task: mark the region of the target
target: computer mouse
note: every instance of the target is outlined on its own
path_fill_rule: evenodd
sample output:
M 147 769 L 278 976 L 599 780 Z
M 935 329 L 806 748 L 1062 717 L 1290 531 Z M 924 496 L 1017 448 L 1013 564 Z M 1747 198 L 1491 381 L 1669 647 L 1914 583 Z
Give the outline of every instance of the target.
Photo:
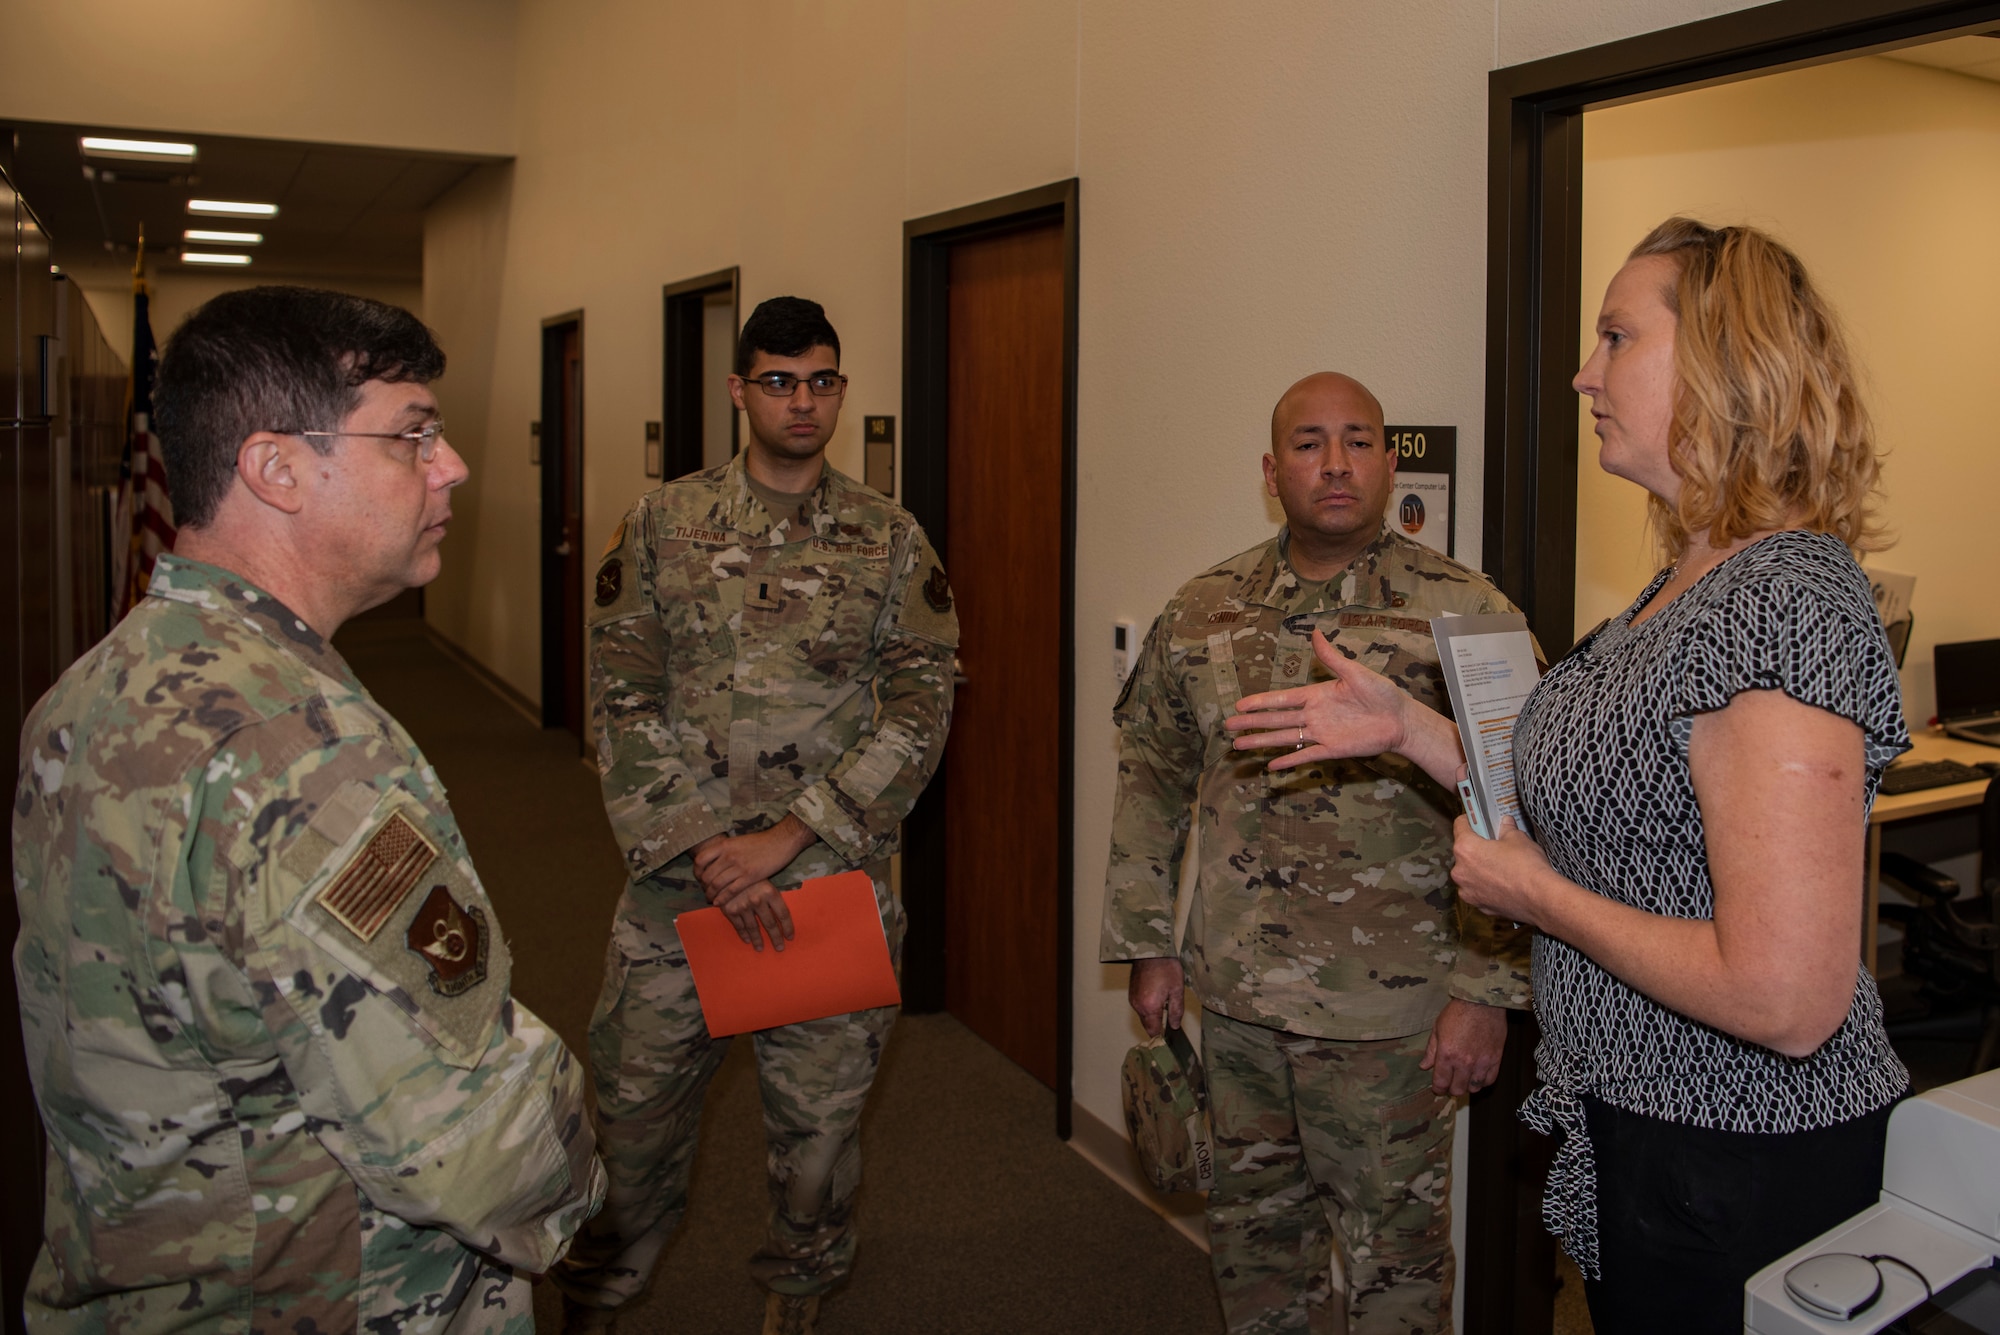
M 1797 1305 L 1814 1314 L 1845 1321 L 1873 1305 L 1882 1292 L 1881 1274 L 1875 1263 L 1864 1257 L 1845 1253 L 1825 1253 L 1802 1260 L 1786 1271 L 1784 1281 L 1787 1293 Z

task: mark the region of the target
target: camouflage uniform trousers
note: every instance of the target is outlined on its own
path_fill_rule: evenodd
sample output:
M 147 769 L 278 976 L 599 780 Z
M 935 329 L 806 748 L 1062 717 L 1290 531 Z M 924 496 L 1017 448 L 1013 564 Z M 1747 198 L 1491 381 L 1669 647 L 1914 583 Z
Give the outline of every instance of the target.
M 697 883 L 662 877 L 629 889 L 619 908 L 620 923 L 649 918 L 644 936 L 661 947 L 633 958 L 633 936 L 613 932 L 605 984 L 588 1030 L 600 1152 L 610 1179 L 604 1207 L 580 1234 L 553 1276 L 560 1289 L 585 1307 L 616 1308 L 638 1297 L 685 1213 L 705 1093 L 733 1040 L 709 1036 L 690 971 L 672 926 L 673 916 L 705 904 Z M 849 1273 L 856 1247 L 855 1201 L 860 1181 L 859 1119 L 899 1008 L 885 1007 L 756 1032 L 753 1038 L 765 1123 L 771 1209 L 765 1244 L 750 1261 L 752 1275 L 771 1292 L 805 1295 L 825 1293 Z M 901 905 L 887 895 L 888 868 L 885 864 L 866 867 L 876 883 L 893 961 L 899 970 L 904 921 Z
M 1203 1056 L 1216 1149 L 1216 1183 L 1206 1203 L 1212 1265 L 1230 1335 L 1286 1331 L 1380 1333 L 1449 1331 L 1454 1266 L 1450 1245 L 1449 1180 L 1455 1101 L 1431 1092 L 1431 1074 L 1419 1069 L 1430 1031 L 1383 1041 L 1337 1041 L 1304 1036 L 1234 1020 L 1203 1010 Z M 1332 1292 L 1329 1265 L 1336 1239 L 1346 1276 L 1345 1312 Z

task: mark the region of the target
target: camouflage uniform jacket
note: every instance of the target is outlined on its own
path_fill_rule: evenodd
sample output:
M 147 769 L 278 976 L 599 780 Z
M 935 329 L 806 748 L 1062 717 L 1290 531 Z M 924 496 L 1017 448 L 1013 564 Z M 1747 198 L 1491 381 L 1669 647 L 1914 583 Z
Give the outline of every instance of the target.
M 527 1272 L 547 1270 L 604 1193 L 584 1106 L 581 1068 L 551 1031 L 509 996 L 510 957 L 435 774 L 406 733 L 367 693 L 335 651 L 277 600 L 220 569 L 168 556 L 159 561 L 148 598 L 57 682 L 24 726 L 13 826 L 14 880 L 22 927 L 14 955 L 30 1069 L 48 1137 L 45 1242 L 29 1280 L 27 1311 L 34 1330 L 533 1331 Z
M 1513 610 L 1484 577 L 1386 528 L 1341 576 L 1307 584 L 1289 567 L 1285 534 L 1222 563 L 1185 584 L 1154 623 L 1114 713 L 1122 741 L 1100 954 L 1107 961 L 1172 956 L 1176 890 L 1192 820 L 1199 816 L 1197 884 L 1182 957 L 1203 1006 L 1236 1019 L 1326 1039 L 1371 1040 L 1407 1036 L 1429 1027 L 1449 996 L 1518 1008 L 1527 1004 L 1526 940 L 1468 908 L 1461 911 L 1450 879 L 1452 824 L 1460 805 L 1402 757 L 1391 755 L 1269 772 L 1270 752 L 1236 752 L 1222 723 L 1240 697 L 1327 678 L 1309 643 L 1314 628 L 1432 708 L 1449 713 L 1428 619 L 1445 612 L 1472 614 Z
M 898 828 L 938 765 L 949 723 L 958 628 L 951 592 L 938 557 L 910 514 L 829 467 L 799 514 L 775 521 L 750 488 L 744 454 L 728 464 L 669 483 L 641 499 L 620 524 L 599 566 L 590 621 L 590 676 L 599 765 L 610 821 L 635 883 L 664 871 L 687 872 L 691 848 L 711 835 L 766 829 L 790 811 L 820 837 L 776 879 L 782 885 L 884 859 L 895 850 Z

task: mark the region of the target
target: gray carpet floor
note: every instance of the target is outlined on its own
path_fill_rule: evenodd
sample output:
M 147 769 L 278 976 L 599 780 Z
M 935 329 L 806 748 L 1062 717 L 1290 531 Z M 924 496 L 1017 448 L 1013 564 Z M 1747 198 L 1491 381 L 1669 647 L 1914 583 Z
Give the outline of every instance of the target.
M 864 1176 L 857 1269 L 821 1313 L 823 1335 L 942 1335 L 998 1333 L 1212 1335 L 1222 1327 L 1203 1252 L 1054 1137 L 1054 1095 L 947 1015 L 903 1016 L 892 1035 L 863 1126 Z M 622 865 L 605 823 L 594 773 L 579 760 L 572 736 L 541 730 L 438 648 L 414 621 L 367 620 L 343 629 L 337 645 L 375 696 L 407 727 L 437 769 L 514 953 L 514 992 L 579 1050 L 600 982 L 611 913 L 623 883 Z M 763 1302 L 744 1265 L 760 1241 L 765 1207 L 762 1130 L 750 1044 L 733 1048 L 708 1094 L 689 1213 L 645 1296 L 619 1322 L 624 1335 L 756 1332 Z M 544 1284 L 537 1292 L 538 1327 L 556 1330 L 556 1295 Z

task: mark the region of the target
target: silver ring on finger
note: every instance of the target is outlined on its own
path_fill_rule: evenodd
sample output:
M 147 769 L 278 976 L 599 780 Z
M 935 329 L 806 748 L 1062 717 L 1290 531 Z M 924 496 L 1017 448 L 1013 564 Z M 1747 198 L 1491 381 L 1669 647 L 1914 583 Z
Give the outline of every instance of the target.
M 1297 738 L 1295 746 L 1295 749 L 1302 749 L 1306 742 L 1303 721 L 1298 726 Z

